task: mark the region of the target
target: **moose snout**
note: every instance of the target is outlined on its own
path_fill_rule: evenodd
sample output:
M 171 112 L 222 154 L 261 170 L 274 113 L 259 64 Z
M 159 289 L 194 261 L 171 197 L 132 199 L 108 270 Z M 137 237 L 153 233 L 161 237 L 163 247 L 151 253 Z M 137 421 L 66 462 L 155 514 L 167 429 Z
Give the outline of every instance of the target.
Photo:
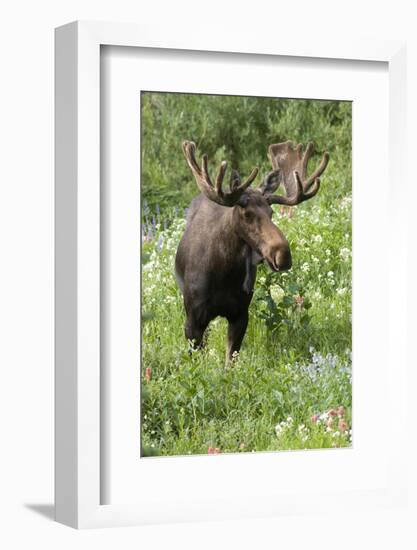
M 289 270 L 292 265 L 292 259 L 290 250 L 289 246 L 281 246 L 276 250 L 274 264 L 280 271 L 285 270 Z
M 270 248 L 264 256 L 268 263 L 271 268 L 275 271 L 280 271 L 289 270 L 292 265 L 292 259 L 290 249 L 288 244 L 284 243 L 280 243 L 277 247 L 277 245 Z

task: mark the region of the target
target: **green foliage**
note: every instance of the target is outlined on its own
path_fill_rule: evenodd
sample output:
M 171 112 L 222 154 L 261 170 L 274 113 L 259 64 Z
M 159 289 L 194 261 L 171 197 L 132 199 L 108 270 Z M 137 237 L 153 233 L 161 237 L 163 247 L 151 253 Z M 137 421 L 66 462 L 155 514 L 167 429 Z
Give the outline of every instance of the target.
M 267 155 L 267 145 L 289 139 L 304 143 L 311 141 L 315 144 L 317 156 L 329 149 L 333 163 L 343 164 L 342 168 L 350 174 L 351 120 L 351 103 L 339 101 L 281 99 L 271 98 L 158 93 L 147 92 L 141 96 L 142 127 L 141 142 L 142 174 L 142 196 L 151 208 L 159 204 L 164 211 L 168 205 L 175 205 L 181 208 L 188 206 L 196 191 L 195 183 L 184 160 L 181 145 L 183 139 L 196 142 L 198 154 L 207 153 L 214 171 L 222 160 L 226 159 L 231 167 L 239 170 L 242 175 L 248 175 L 254 165 L 259 166 L 263 175 L 271 169 Z M 348 181 L 343 187 L 340 192 L 347 191 Z
M 142 192 L 147 201 L 143 212 L 144 236 L 142 251 L 142 450 L 143 456 L 206 453 L 210 447 L 226 452 L 259 451 L 350 446 L 351 436 L 351 415 L 351 104 L 346 102 L 287 100 L 151 93 L 142 95 Z M 256 164 L 266 173 L 270 169 L 266 156 L 267 144 L 290 139 L 304 143 L 313 140 L 318 151 L 329 150 L 331 159 L 317 197 L 292 209 L 275 207 L 274 220 L 289 240 L 293 259 L 293 269 L 284 273 L 273 273 L 263 265 L 259 267 L 254 297 L 250 309 L 250 321 L 241 352 L 230 367 L 225 366 L 226 322 L 220 318 L 210 323 L 205 349 L 191 354 L 183 332 L 185 317 L 182 300 L 173 272 L 175 252 L 185 226 L 184 208 L 197 193 L 195 183 L 182 156 L 181 143 L 182 139 L 191 139 L 217 163 L 224 157 L 245 174 Z M 327 411 L 344 406 L 346 414 L 329 427 Z

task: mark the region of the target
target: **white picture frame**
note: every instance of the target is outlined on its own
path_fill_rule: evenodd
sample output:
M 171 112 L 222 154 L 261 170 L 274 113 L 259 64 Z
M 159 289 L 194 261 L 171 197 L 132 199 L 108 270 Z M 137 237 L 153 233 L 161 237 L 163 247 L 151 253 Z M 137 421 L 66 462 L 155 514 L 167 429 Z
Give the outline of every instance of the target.
M 102 45 L 295 57 L 384 62 L 388 64 L 389 90 L 389 137 L 391 156 L 389 166 L 389 181 L 393 186 L 398 179 L 404 181 L 405 121 L 404 97 L 405 93 L 405 44 L 398 42 L 376 41 L 330 43 L 323 41 L 277 39 L 257 34 L 242 37 L 230 30 L 215 37 L 207 28 L 189 29 L 187 33 L 179 33 L 178 29 L 146 27 L 107 23 L 76 22 L 56 29 L 56 520 L 76 528 L 114 526 L 193 519 L 259 516 L 289 512 L 304 512 L 312 506 L 325 508 L 326 496 L 290 494 L 278 502 L 259 495 L 256 508 L 246 506 L 241 497 L 200 504 L 196 513 L 190 514 L 176 502 L 175 495 L 167 495 L 164 509 L 149 496 L 149 505 L 146 510 L 133 503 L 101 504 L 102 424 L 100 369 L 100 268 L 100 50 Z M 404 501 L 407 481 L 404 472 L 405 458 L 404 433 L 400 430 L 396 437 L 396 445 L 388 457 L 387 483 L 383 491 L 372 488 L 340 495 L 346 506 L 398 506 Z M 395 370 L 391 367 L 388 378 L 395 392 L 392 405 L 395 411 L 390 421 L 390 429 L 404 425 L 407 362 L 404 324 L 406 315 L 401 301 L 390 300 L 388 304 L 390 315 L 399 320 Z M 406 281 L 405 265 L 406 248 L 398 245 L 401 239 L 397 239 L 397 266 L 396 276 Z M 406 222 L 395 210 L 391 214 L 396 236 L 406 234 Z M 404 196 L 407 187 L 401 186 L 397 193 Z M 236 457 L 228 456 L 231 467 Z

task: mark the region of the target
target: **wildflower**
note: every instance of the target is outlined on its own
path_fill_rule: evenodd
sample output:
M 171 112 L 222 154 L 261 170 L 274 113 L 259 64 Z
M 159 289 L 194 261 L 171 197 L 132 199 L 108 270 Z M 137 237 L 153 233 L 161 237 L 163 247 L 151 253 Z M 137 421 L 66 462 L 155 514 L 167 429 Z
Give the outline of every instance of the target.
M 279 437 L 283 429 L 282 425 L 281 424 L 277 424 L 275 427 L 275 431 L 277 436 Z
M 333 425 L 333 418 L 331 417 L 327 420 L 326 424 L 327 428 L 331 429 Z
M 270 288 L 270 292 L 272 299 L 276 302 L 280 302 L 283 297 L 285 293 L 283 289 L 278 285 L 272 285 Z
M 347 292 L 347 288 L 345 287 L 341 288 L 337 288 L 336 290 L 337 294 L 342 296 L 346 294 Z
M 220 454 L 220 448 L 216 448 L 209 446 L 208 449 L 208 454 Z
M 162 235 L 159 235 L 158 241 L 156 246 L 156 250 L 159 252 L 161 251 L 162 247 L 163 240 Z
M 348 425 L 346 421 L 342 419 L 340 419 L 338 426 L 339 430 L 343 433 L 348 429 Z
M 153 235 L 151 227 L 149 227 L 148 233 L 145 239 L 145 241 L 149 241 L 148 242 L 152 241 L 153 237 Z
M 339 406 L 337 410 L 337 414 L 339 418 L 343 418 L 345 415 L 345 408 L 343 406 Z
M 304 273 L 308 273 L 310 269 L 309 263 L 305 262 L 301 265 L 301 269 Z
M 313 236 L 313 241 L 319 243 L 321 243 L 323 239 L 322 236 L 318 234 L 318 235 Z
M 344 196 L 340 202 L 340 205 L 342 209 L 346 209 L 349 208 L 352 202 L 352 198 L 349 196 Z
M 147 367 L 145 370 L 145 378 L 148 383 L 151 379 L 151 367 Z
M 345 248 L 341 248 L 339 252 L 339 255 L 342 260 L 346 262 L 349 258 L 351 254 L 351 252 L 349 248 L 343 247 Z
M 311 418 L 311 422 L 313 423 L 317 423 L 318 419 L 319 421 L 320 415 L 318 414 L 314 414 Z
M 232 354 L 232 362 L 233 362 L 237 361 L 239 357 L 239 353 L 238 351 L 234 351 Z
M 331 409 L 328 411 L 328 415 L 331 417 L 333 417 L 337 416 L 337 411 L 335 409 Z
M 304 301 L 304 297 L 300 295 L 296 295 L 295 298 L 295 300 L 297 304 L 301 309 L 302 306 Z

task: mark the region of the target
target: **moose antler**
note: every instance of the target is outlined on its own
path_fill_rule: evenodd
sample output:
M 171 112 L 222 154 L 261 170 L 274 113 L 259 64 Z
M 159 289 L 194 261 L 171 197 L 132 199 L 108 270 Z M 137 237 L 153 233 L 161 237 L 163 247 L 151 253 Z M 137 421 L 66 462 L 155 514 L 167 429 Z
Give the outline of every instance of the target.
M 283 143 L 275 144 L 270 145 L 268 151 L 274 170 L 266 178 L 261 187 L 263 193 L 268 195 L 268 203 L 272 204 L 295 205 L 311 198 L 318 192 L 320 185 L 320 181 L 319 176 L 323 173 L 327 166 L 329 159 L 329 153 L 325 151 L 320 166 L 309 176 L 307 176 L 307 166 L 313 150 L 313 144 L 309 142 L 303 155 L 303 146 L 299 143 L 294 149 L 293 142 L 288 141 Z M 284 184 L 286 196 L 272 195 L 277 187 L 278 174 L 280 175 L 279 182 Z
M 254 168 L 248 178 L 242 183 L 239 175 L 237 171 L 233 170 L 230 181 L 230 192 L 225 193 L 222 188 L 223 182 L 227 167 L 227 163 L 222 161 L 214 186 L 211 180 L 208 171 L 208 157 L 204 154 L 202 157 L 201 169 L 197 163 L 195 156 L 196 147 L 194 142 L 184 141 L 182 145 L 185 158 L 195 178 L 200 191 L 204 194 L 211 200 L 221 205 L 230 207 L 235 205 L 239 200 L 244 192 L 251 184 L 256 177 L 258 172 L 258 168 Z

